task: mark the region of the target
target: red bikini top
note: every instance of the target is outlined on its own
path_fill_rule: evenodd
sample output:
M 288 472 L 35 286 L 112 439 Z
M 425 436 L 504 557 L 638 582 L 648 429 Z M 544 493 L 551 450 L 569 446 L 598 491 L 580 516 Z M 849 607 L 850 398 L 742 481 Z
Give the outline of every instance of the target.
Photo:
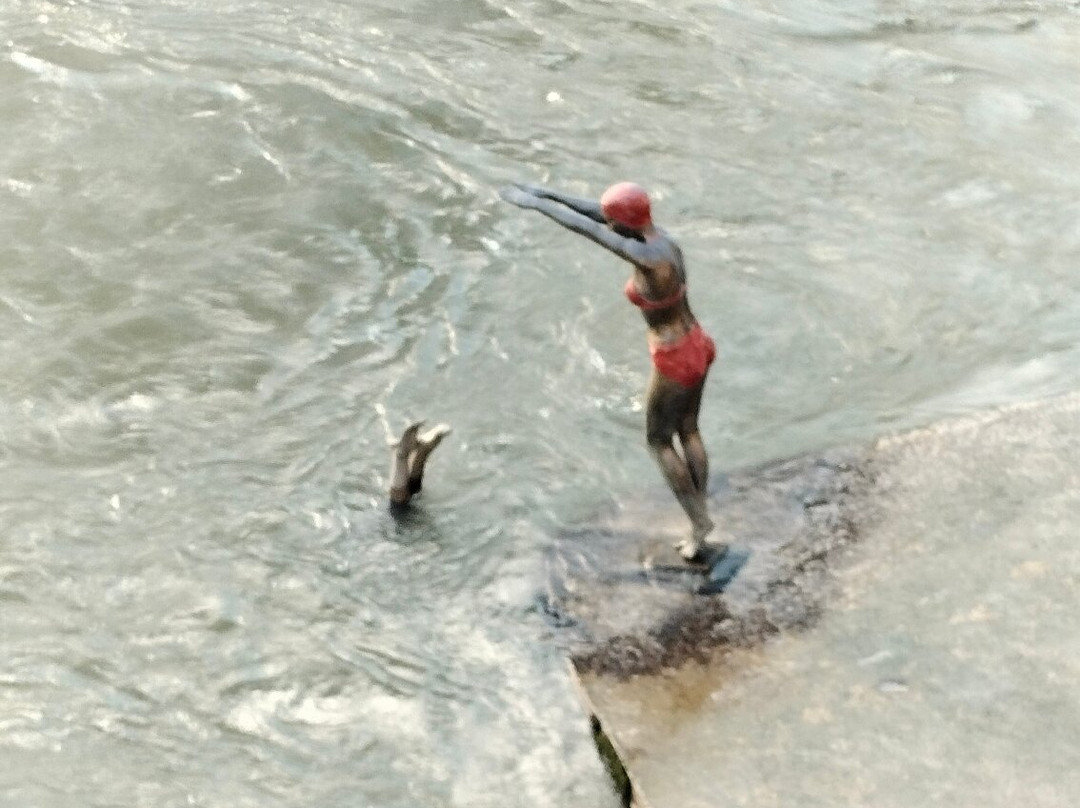
M 631 277 L 624 288 L 624 292 L 631 303 L 644 311 L 654 311 L 669 308 L 682 301 L 686 294 L 686 284 L 681 284 L 674 294 L 660 300 L 651 300 L 642 296 L 635 287 L 633 277 Z

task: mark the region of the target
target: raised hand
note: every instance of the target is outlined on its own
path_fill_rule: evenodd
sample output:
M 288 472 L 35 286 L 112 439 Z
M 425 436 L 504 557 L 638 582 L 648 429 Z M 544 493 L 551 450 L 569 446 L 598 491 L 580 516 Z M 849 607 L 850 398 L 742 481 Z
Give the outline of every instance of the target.
M 539 199 L 535 194 L 525 190 L 520 185 L 511 185 L 501 188 L 499 194 L 503 200 L 522 208 L 535 208 Z
M 538 185 L 526 183 L 518 183 L 514 182 L 513 186 L 538 198 L 551 198 L 551 194 L 550 190 Z

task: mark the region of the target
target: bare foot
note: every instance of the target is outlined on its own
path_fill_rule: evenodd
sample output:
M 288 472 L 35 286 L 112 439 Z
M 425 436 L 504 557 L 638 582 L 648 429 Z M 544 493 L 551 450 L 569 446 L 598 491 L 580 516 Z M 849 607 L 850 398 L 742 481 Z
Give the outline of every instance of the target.
M 675 544 L 675 548 L 688 563 L 704 563 L 715 557 L 720 557 L 726 552 L 728 545 L 717 540 L 719 532 L 715 527 L 706 532 Z
M 688 562 L 692 562 L 700 560 L 704 544 L 694 539 L 687 539 L 679 542 L 674 545 L 674 549 L 676 549 L 682 558 Z
M 419 445 L 419 449 L 428 454 L 435 449 L 446 435 L 450 434 L 451 430 L 450 426 L 446 424 L 440 424 L 418 436 L 416 440 Z

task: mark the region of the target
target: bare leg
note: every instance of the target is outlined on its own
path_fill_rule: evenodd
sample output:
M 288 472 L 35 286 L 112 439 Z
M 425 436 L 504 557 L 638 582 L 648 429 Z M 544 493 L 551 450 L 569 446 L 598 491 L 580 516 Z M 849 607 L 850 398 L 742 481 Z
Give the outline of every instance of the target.
M 675 450 L 673 439 L 689 413 L 696 415 L 695 405 L 700 401 L 701 384 L 689 391 L 654 372 L 648 393 L 647 436 L 649 447 L 674 495 L 691 521 L 692 537 L 679 545 L 679 552 L 689 560 L 698 556 L 706 537 L 715 527 L 709 516 L 704 488 L 707 474 L 703 447 L 695 447 L 692 438 L 690 451 L 698 453 L 694 458 L 694 468 Z
M 422 487 L 422 480 L 426 463 L 431 453 L 451 430 L 447 424 L 441 424 L 416 437 L 416 449 L 409 463 L 408 486 L 410 495 L 418 493 Z
M 707 495 L 709 473 L 708 460 L 705 448 L 698 429 L 698 417 L 704 381 L 697 388 L 689 403 L 689 409 L 684 415 L 678 431 L 682 452 L 697 490 Z
M 688 434 L 679 434 L 684 457 L 688 466 L 695 488 L 703 494 L 707 493 L 708 479 L 708 460 L 700 434 L 696 431 Z
M 418 446 L 417 433 L 424 422 L 415 422 L 406 428 L 401 438 L 393 447 L 390 489 L 389 495 L 392 506 L 398 506 L 405 505 L 410 500 L 413 493 L 410 489 L 410 480 L 411 458 Z
M 665 446 L 651 445 L 650 447 L 664 475 L 665 479 L 685 512 L 690 519 L 693 527 L 692 541 L 686 545 L 685 555 L 692 557 L 698 553 L 698 546 L 713 529 L 714 524 L 708 514 L 706 500 L 702 493 L 696 489 L 687 465 L 677 452 L 672 443 L 668 442 Z

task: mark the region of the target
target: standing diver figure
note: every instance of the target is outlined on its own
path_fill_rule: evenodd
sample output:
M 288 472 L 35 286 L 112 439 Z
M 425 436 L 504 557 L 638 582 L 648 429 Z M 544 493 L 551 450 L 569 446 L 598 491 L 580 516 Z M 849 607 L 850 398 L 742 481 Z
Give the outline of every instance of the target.
M 666 232 L 652 223 L 650 199 L 644 189 L 634 183 L 622 182 L 608 188 L 598 203 L 532 185 L 516 184 L 499 192 L 503 199 L 519 207 L 538 211 L 562 226 L 597 243 L 633 265 L 634 271 L 625 288 L 626 297 L 641 310 L 647 326 L 647 338 L 653 366 L 647 394 L 646 441 L 673 493 L 692 523 L 692 536 L 676 546 L 686 561 L 702 561 L 709 534 L 715 529 L 707 509 L 708 458 L 699 432 L 698 417 L 706 375 L 715 355 L 715 344 L 693 315 L 687 301 L 687 278 L 681 250 Z M 714 549 L 722 555 L 728 548 L 718 543 Z M 677 434 L 682 451 L 681 456 L 673 441 Z

